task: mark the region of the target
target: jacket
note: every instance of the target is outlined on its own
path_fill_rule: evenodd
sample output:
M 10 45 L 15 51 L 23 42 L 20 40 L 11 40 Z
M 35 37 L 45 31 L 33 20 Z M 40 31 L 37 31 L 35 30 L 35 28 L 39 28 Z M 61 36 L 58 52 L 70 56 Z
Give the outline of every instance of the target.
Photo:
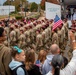
M 47 55 L 46 60 L 45 59 L 44 63 L 42 67 L 42 71 L 43 75 L 47 74 L 51 69 L 52 71 L 51 61 L 54 55 Z
M 3 75 L 11 75 L 11 74 L 8 64 L 9 66 L 10 61 L 12 60 L 11 55 L 10 49 L 4 45 L 2 43 L 0 46 L 0 74 Z
M 36 65 L 32 65 L 32 66 L 28 71 L 27 69 L 28 75 L 42 75 L 40 71 L 38 66 Z
M 23 63 L 21 62 L 17 62 L 19 61 L 12 60 L 9 65 L 10 69 L 11 69 L 12 75 L 28 75 L 25 73 L 27 73 L 25 69 L 25 67 Z

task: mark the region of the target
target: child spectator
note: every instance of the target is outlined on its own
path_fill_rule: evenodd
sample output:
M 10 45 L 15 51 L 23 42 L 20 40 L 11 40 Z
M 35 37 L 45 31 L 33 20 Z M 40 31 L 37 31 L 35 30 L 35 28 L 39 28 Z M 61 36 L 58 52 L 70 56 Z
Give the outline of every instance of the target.
M 36 62 L 36 65 L 39 66 L 41 74 L 42 72 L 42 66 L 46 58 L 47 52 L 44 50 L 40 50 L 39 55 L 38 53 L 38 58 Z
M 10 69 L 11 69 L 12 75 L 27 75 L 27 73 L 25 69 L 25 67 L 23 63 L 25 60 L 25 52 L 19 48 L 17 47 L 19 46 L 14 46 L 12 49 L 11 54 L 13 58 L 9 65 Z
M 35 64 L 35 54 L 34 50 L 29 50 L 27 51 L 26 52 L 26 60 L 25 65 L 26 63 L 26 69 L 28 73 L 28 75 L 41 75 L 41 73 L 38 66 L 36 65 Z

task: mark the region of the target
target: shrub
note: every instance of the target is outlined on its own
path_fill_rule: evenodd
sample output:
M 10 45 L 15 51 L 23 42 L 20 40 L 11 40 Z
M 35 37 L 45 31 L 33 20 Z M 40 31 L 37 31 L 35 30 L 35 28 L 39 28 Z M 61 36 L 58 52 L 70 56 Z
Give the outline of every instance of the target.
M 17 16 L 15 18 L 18 20 L 20 20 L 24 17 L 20 16 Z

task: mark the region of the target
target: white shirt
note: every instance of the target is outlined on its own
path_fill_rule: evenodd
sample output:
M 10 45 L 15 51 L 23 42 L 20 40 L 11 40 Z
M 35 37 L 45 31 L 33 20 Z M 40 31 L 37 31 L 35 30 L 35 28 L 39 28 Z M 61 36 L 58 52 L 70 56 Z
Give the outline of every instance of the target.
M 60 70 L 60 75 L 76 75 L 76 50 L 73 51 L 73 56 L 71 60 L 68 64 L 64 69 Z M 53 75 L 51 74 L 53 73 L 49 72 L 45 75 Z

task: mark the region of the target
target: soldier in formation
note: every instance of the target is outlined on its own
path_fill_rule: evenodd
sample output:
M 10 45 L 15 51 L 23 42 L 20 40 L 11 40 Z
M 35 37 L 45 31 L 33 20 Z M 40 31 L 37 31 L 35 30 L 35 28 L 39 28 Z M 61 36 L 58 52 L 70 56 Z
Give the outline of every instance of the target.
M 26 20 L 20 21 L 14 20 L 14 21 L 12 20 L 9 24 L 9 28 L 4 27 L 6 31 L 7 35 L 9 35 L 8 39 L 9 39 L 10 42 L 9 43 L 10 46 L 18 45 L 19 47 L 25 50 L 27 50 L 31 48 L 33 48 L 37 51 L 41 50 L 42 49 L 46 50 L 44 49 L 49 49 L 51 44 L 55 44 L 54 43 L 58 44 L 63 51 L 65 50 L 65 47 L 67 43 L 68 39 L 68 25 L 67 21 L 63 21 L 63 25 L 62 23 L 61 27 L 58 27 L 54 30 L 52 30 L 53 24 L 54 24 L 53 20 L 50 20 L 50 21 L 46 19 L 40 21 L 36 20 L 30 20 L 30 22 L 29 24 L 27 20 L 25 21 Z

